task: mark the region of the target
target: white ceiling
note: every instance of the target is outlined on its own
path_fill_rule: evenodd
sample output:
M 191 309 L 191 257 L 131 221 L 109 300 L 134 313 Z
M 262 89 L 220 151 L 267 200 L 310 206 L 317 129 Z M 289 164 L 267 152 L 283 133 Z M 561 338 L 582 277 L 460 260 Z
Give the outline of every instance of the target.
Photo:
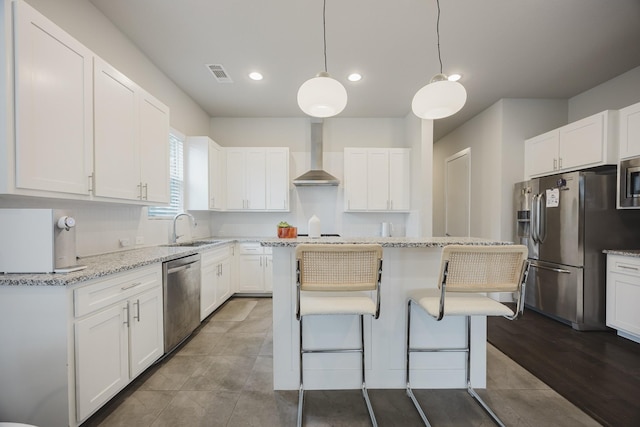
M 322 0 L 90 0 L 163 71 L 213 117 L 304 117 L 296 102 L 298 86 L 324 68 L 322 17 Z M 461 73 L 468 93 L 468 102 L 459 114 L 435 122 L 436 140 L 502 98 L 569 98 L 640 65 L 640 0 L 441 0 L 440 39 L 444 74 Z M 439 72 L 436 37 L 436 0 L 327 0 L 326 11 L 327 60 L 329 73 L 345 85 L 350 100 L 340 117 L 402 117 L 409 113 L 413 94 Z M 227 84 L 217 83 L 204 64 L 222 64 L 234 82 Z M 250 81 L 246 74 L 254 70 L 260 70 L 266 78 L 259 82 Z M 365 77 L 358 83 L 347 82 L 346 76 L 355 70 Z

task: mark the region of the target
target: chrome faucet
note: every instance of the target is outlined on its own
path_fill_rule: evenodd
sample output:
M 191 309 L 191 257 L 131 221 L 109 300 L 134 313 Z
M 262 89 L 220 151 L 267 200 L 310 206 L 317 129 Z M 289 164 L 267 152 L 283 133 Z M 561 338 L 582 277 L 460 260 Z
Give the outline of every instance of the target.
M 178 218 L 182 216 L 188 216 L 193 224 L 193 228 L 197 226 L 197 223 L 194 217 L 190 214 L 185 212 L 181 212 L 181 213 L 176 214 L 173 219 L 173 225 L 172 242 L 170 243 L 177 243 L 177 239 L 183 235 L 177 235 L 176 230 L 176 223 Z

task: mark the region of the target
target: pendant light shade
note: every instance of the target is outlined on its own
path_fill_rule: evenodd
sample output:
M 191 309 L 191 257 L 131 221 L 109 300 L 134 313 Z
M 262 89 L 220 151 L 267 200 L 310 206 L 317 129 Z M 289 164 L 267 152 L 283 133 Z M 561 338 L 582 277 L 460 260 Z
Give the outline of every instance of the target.
M 300 108 L 303 112 L 312 117 L 325 118 L 334 116 L 343 111 L 347 103 L 347 92 L 343 85 L 335 79 L 331 78 L 327 71 L 326 26 L 326 0 L 323 0 L 323 30 L 324 52 L 324 70 L 319 73 L 313 78 L 306 81 L 300 86 L 297 96 L 297 101 Z
M 414 96 L 412 103 L 412 109 L 415 115 L 423 119 L 439 119 L 450 116 L 456 113 L 466 104 L 467 94 L 463 85 L 457 82 L 447 80 L 446 76 L 442 74 L 438 74 L 432 79 L 430 83 L 420 89 Z
M 329 76 L 328 72 L 320 72 L 317 76 L 308 80 L 301 85 L 298 91 L 297 100 L 299 106 L 303 112 L 310 116 L 324 118 L 334 116 L 343 111 L 347 103 L 347 94 L 346 90 L 342 84 Z
M 433 120 L 448 117 L 458 112 L 466 103 L 467 93 L 463 85 L 455 81 L 450 81 L 443 72 L 442 61 L 440 47 L 440 33 L 439 29 L 440 15 L 440 7 L 439 0 L 436 0 L 437 10 L 437 16 L 436 27 L 438 58 L 440 65 L 440 73 L 435 75 L 428 84 L 420 89 L 414 96 L 412 103 L 412 110 L 415 115 L 423 119 L 429 119 Z

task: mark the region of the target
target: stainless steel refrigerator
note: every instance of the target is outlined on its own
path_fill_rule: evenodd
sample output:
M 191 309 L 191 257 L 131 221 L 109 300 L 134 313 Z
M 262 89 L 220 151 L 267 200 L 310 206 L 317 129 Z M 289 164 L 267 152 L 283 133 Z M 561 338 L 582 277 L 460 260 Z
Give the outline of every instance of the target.
M 573 172 L 544 177 L 516 184 L 514 196 L 516 215 L 515 241 L 528 246 L 531 265 L 526 286 L 525 303 L 527 308 L 535 310 L 568 324 L 578 330 L 594 330 L 605 329 L 606 255 L 601 252 L 605 249 L 640 249 L 640 210 L 616 210 L 616 169 L 614 168 Z

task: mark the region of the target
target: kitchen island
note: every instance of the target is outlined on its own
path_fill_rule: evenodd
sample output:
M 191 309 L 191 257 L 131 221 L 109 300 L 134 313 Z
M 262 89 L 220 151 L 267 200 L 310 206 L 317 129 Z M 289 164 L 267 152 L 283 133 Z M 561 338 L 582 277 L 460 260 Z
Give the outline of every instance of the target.
M 295 247 L 300 243 L 357 244 L 380 243 L 383 247 L 383 264 L 380 317 L 375 320 L 365 316 L 365 328 L 367 383 L 368 388 L 405 388 L 406 317 L 407 295 L 414 289 L 437 286 L 442 248 L 449 244 L 482 245 L 501 245 L 510 243 L 474 238 L 361 238 L 320 237 L 322 238 L 266 239 L 261 241 L 262 246 L 273 247 L 273 346 L 274 390 L 293 390 L 299 387 L 299 347 L 298 324 L 295 317 L 296 283 Z M 305 354 L 305 389 L 357 389 L 361 386 L 359 353 L 325 355 Z M 412 356 L 411 384 L 415 388 L 465 388 L 465 353 L 418 353 Z M 357 316 L 312 316 L 304 321 L 304 341 L 311 347 L 320 348 L 358 346 L 358 325 Z M 412 343 L 426 347 L 465 347 L 466 339 L 463 317 L 446 317 L 439 322 L 422 312 L 415 311 L 412 315 Z M 473 316 L 471 323 L 471 381 L 474 388 L 486 388 L 486 316 Z

